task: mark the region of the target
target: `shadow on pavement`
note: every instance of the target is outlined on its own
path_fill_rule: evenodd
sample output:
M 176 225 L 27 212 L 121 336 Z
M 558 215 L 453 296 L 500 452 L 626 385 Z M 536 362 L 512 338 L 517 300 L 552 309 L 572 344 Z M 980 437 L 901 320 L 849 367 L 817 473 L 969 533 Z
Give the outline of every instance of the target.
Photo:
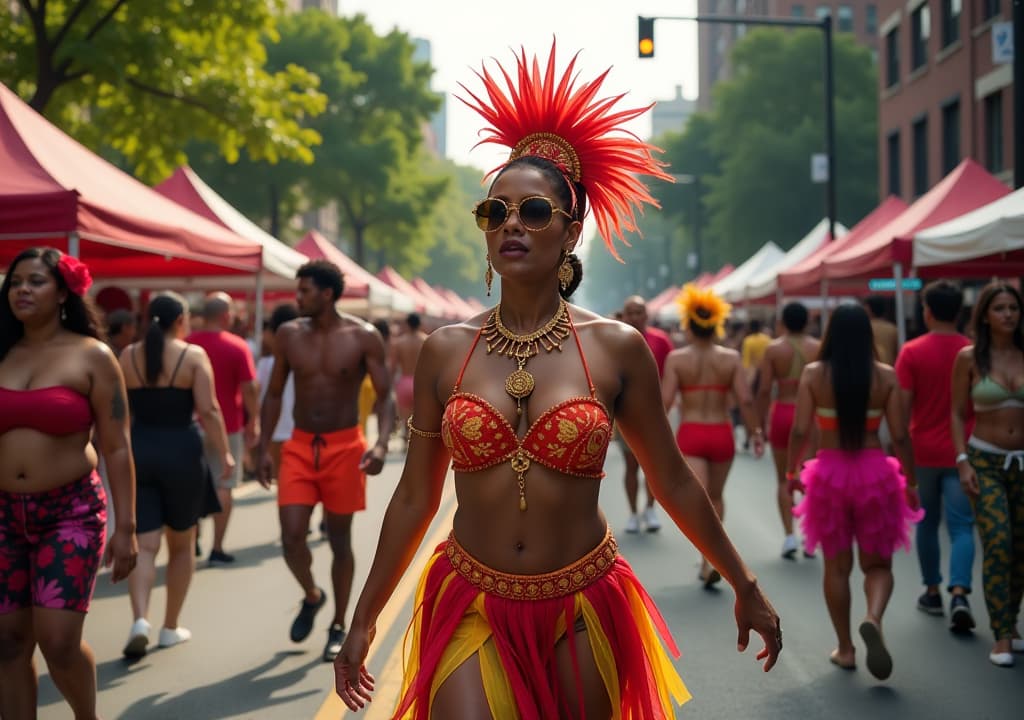
M 264 712 L 269 708 L 290 703 L 307 696 L 323 694 L 323 689 L 314 689 L 288 694 L 281 692 L 300 683 L 313 668 L 323 666 L 318 656 L 298 667 L 277 675 L 266 675 L 282 662 L 294 656 L 294 652 L 278 652 L 270 659 L 258 666 L 234 676 L 207 685 L 195 687 L 175 696 L 157 693 L 136 700 L 119 715 L 119 720 L 152 720 L 188 718 L 192 720 L 210 720 L 257 711 Z M 120 662 L 122 673 L 126 663 Z

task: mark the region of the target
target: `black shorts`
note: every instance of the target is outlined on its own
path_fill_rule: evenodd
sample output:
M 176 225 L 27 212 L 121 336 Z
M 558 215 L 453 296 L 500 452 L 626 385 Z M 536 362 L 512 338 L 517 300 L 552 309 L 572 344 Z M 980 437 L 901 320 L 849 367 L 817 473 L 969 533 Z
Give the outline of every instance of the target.
M 150 532 L 166 526 L 176 531 L 188 530 L 195 525 L 200 517 L 211 511 L 209 504 L 212 491 L 212 480 L 205 462 L 201 438 L 197 427 L 192 425 L 186 428 L 161 428 L 133 426 L 132 431 L 132 447 L 136 471 L 136 521 L 138 533 Z

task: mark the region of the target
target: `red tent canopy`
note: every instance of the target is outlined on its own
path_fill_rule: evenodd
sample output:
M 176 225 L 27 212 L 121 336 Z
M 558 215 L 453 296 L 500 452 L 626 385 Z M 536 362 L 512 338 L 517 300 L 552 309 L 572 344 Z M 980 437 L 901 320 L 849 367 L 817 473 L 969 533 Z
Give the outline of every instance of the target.
M 389 286 L 413 300 L 417 312 L 427 312 L 429 303 L 427 299 L 423 297 L 419 291 L 393 268 L 389 266 L 385 266 L 377 273 L 376 277 L 383 281 Z
M 727 264 L 714 273 L 705 273 L 698 277 L 696 282 L 699 281 L 698 287 L 707 288 L 722 280 L 734 271 L 735 267 L 731 264 Z M 706 279 L 700 279 L 706 275 Z
M 817 295 L 820 290 L 820 282 L 825 276 L 824 261 L 834 254 L 857 246 L 904 212 L 908 207 L 904 201 L 894 196 L 889 196 L 874 210 L 862 219 L 845 235 L 837 240 L 829 242 L 787 271 L 779 274 L 779 286 L 786 295 Z
M 246 240 L 169 200 L 85 148 L 38 114 L 5 86 L 0 83 L 0 266 L 10 262 L 23 248 L 46 244 L 79 255 L 97 277 L 156 277 L 255 273 L 261 266 L 262 246 Z
M 296 246 L 295 249 L 312 259 L 325 259 L 337 265 L 342 272 L 344 279 L 344 288 L 343 297 L 350 298 L 366 298 L 369 294 L 370 279 L 374 279 L 372 275 L 315 230 L 310 230 Z
M 459 310 L 459 316 L 464 319 L 472 316 L 479 312 L 470 305 L 460 296 L 452 290 L 445 288 L 435 288 L 441 295 L 448 299 L 453 308 Z
M 853 247 L 848 247 L 830 254 L 825 260 L 825 276 L 831 279 L 859 279 L 884 272 L 887 276 L 891 273 L 894 263 L 902 263 L 905 271 L 909 270 L 912 257 L 912 235 L 919 231 L 954 218 L 1006 195 L 1011 190 L 972 159 L 966 158 L 941 181 L 897 217 Z
M 652 316 L 656 314 L 661 308 L 674 300 L 680 292 L 681 288 L 673 285 L 666 288 L 653 298 L 646 302 L 647 313 Z
M 440 307 L 444 317 L 452 319 L 460 317 L 462 313 L 460 309 L 453 307 L 452 303 L 421 278 L 417 277 L 412 280 L 412 284 L 421 295 L 427 298 L 433 303 Z

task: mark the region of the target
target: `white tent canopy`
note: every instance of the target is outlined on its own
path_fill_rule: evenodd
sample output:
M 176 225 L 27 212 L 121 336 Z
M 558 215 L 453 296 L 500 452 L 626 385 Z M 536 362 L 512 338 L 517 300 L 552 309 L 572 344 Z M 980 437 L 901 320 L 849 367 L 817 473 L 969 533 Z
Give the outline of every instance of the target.
M 773 242 L 769 241 L 725 278 L 711 286 L 712 291 L 731 302 L 735 302 L 744 299 L 747 287 L 751 280 L 781 262 L 786 254 Z
M 807 258 L 829 239 L 829 222 L 826 217 L 820 221 L 777 262 L 773 263 L 762 271 L 752 277 L 743 291 L 738 293 L 733 292 L 725 298 L 731 302 L 746 299 L 757 299 L 775 296 L 778 288 L 778 276 Z M 835 229 L 837 238 L 841 237 L 849 231 L 840 223 L 836 223 Z
M 915 234 L 913 238 L 913 265 L 918 267 L 949 264 L 1024 248 L 1024 187 L 988 204 L 943 223 Z

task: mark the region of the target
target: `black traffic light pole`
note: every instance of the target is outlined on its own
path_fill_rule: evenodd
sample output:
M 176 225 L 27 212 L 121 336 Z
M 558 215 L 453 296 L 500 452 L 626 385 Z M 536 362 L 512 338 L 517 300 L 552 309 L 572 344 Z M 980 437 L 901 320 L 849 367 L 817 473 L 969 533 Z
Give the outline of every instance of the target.
M 1024 184 L 1024 90 L 1021 89 L 1024 84 L 1024 0 L 1013 0 L 1012 8 L 1014 55 L 1013 64 L 1013 83 L 1014 109 L 1013 118 L 1014 166 L 1014 188 L 1021 188 Z
M 820 19 L 739 17 L 714 15 L 701 15 L 699 16 L 638 16 L 638 27 L 643 38 L 645 29 L 649 30 L 653 40 L 653 24 L 655 20 L 691 21 L 699 23 L 713 23 L 739 25 L 758 25 L 807 28 L 815 28 L 823 31 L 824 47 L 825 138 L 828 169 L 828 177 L 826 187 L 826 206 L 828 218 L 830 238 L 835 240 L 836 204 L 835 118 L 834 110 L 833 28 L 831 14 Z M 641 53 L 641 57 L 654 57 L 653 45 L 650 53 Z M 1014 0 L 1015 7 L 1024 0 Z

